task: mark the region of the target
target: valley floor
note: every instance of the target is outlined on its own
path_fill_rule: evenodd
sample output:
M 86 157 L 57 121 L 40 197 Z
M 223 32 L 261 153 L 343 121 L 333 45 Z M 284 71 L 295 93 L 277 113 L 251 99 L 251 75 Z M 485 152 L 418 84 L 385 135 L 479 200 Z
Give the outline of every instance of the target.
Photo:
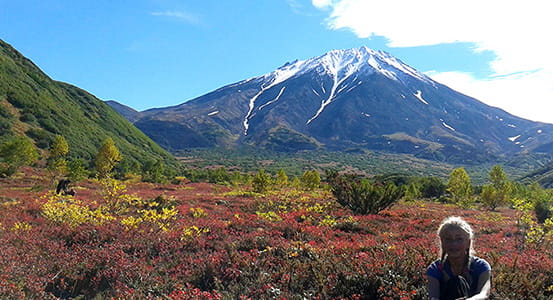
M 475 248 L 478 255 L 489 261 L 493 270 L 493 292 L 497 299 L 550 299 L 553 295 L 553 248 L 550 240 L 530 241 L 525 238 L 527 233 L 519 224 L 520 218 L 516 210 L 501 208 L 495 212 L 479 209 L 464 209 L 431 201 L 401 202 L 377 215 L 356 215 L 338 205 L 329 192 L 322 190 L 307 191 L 285 188 L 259 195 L 243 189 L 205 183 L 161 184 L 88 180 L 75 184 L 76 197 L 54 195 L 52 181 L 36 170 L 26 169 L 14 179 L 0 179 L 0 299 L 54 299 L 58 298 L 115 299 L 426 299 L 425 269 L 438 255 L 436 231 L 441 219 L 451 215 L 463 216 L 476 230 Z

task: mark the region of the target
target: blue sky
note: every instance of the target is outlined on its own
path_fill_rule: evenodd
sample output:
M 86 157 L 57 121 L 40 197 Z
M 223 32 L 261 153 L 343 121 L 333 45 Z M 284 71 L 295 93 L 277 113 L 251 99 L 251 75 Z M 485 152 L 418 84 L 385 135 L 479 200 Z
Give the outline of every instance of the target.
M 115 100 L 139 110 L 179 104 L 228 84 L 270 72 L 289 61 L 314 57 L 331 50 L 367 46 L 374 49 L 387 51 L 418 70 L 451 87 L 491 105 L 503 108 L 513 114 L 530 119 L 553 123 L 553 51 L 546 28 L 552 28 L 546 1 L 528 0 L 522 6 L 520 1 L 393 0 L 381 1 L 359 0 L 112 0 L 0 0 L 0 38 L 13 46 L 34 62 L 53 79 L 70 83 L 87 90 L 103 100 Z

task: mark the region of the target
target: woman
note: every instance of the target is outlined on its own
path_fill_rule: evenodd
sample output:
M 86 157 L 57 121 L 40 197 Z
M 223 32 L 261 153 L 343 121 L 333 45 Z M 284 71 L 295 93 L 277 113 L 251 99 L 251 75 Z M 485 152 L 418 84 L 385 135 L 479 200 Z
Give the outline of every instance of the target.
M 468 299 L 472 300 L 481 299 L 488 299 L 491 289 L 491 266 L 483 259 L 473 256 L 473 232 L 471 227 L 466 221 L 459 217 L 448 217 L 441 224 L 438 230 L 438 235 L 440 239 L 441 253 L 441 258 L 432 263 L 427 269 L 428 285 L 428 293 L 431 300 Z

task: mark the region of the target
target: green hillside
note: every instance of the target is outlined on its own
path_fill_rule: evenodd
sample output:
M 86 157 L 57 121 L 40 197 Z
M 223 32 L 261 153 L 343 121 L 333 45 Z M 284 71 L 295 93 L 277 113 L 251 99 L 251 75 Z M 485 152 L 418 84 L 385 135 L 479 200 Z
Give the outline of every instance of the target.
M 146 161 L 154 159 L 161 159 L 171 166 L 177 161 L 173 157 L 106 104 L 89 93 L 72 85 L 52 80 L 28 59 L 8 44 L 0 39 L 0 140 L 13 135 L 25 135 L 33 139 L 37 147 L 41 149 L 47 149 L 55 135 L 63 135 L 70 146 L 70 156 L 90 160 L 95 156 L 100 146 L 107 137 L 111 137 L 125 158 L 131 162 L 138 162 L 142 164 Z

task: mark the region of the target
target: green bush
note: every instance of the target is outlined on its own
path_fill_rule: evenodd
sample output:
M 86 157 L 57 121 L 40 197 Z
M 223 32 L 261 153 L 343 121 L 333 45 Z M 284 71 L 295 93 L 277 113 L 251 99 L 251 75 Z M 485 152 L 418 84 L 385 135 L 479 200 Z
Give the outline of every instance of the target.
M 312 190 L 319 187 L 321 182 L 321 179 L 319 174 L 316 170 L 313 170 L 309 171 L 305 171 L 301 177 L 301 183 L 304 188 L 308 190 Z
M 27 132 L 26 130 L 26 135 L 34 140 L 37 146 L 38 147 L 42 149 L 47 149 L 50 145 L 53 139 L 54 135 L 41 128 L 30 128 Z
M 349 174 L 343 175 L 335 175 L 330 175 L 329 182 L 332 192 L 337 199 L 338 203 L 358 214 L 375 214 L 389 207 L 398 201 L 402 197 L 404 193 L 402 189 L 393 183 L 371 183 L 367 178 L 358 178 L 357 176 Z
M 162 160 L 150 160 L 145 163 L 142 170 L 142 180 L 146 182 L 159 183 L 161 183 L 167 181 L 167 180 L 163 173 L 164 173 L 164 169 L 165 167 Z
M 78 159 L 71 159 L 68 163 L 67 168 L 68 173 L 68 177 L 71 181 L 76 182 L 80 181 L 88 177 L 90 173 L 87 169 L 85 160 L 76 158 Z
M 267 191 L 269 188 L 271 184 L 271 176 L 267 173 L 266 173 L 264 169 L 260 169 L 256 174 L 253 179 L 252 183 L 254 192 L 258 193 L 262 193 Z
M 529 187 L 530 202 L 532 202 L 537 221 L 542 224 L 546 221 L 545 220 L 552 217 L 552 213 L 553 203 L 551 199 L 551 195 L 548 191 L 543 189 L 539 184 L 535 183 Z
M 31 140 L 25 137 L 14 137 L 3 142 L 0 146 L 0 163 L 4 163 L 0 167 L 1 168 L 0 172 L 2 176 L 10 176 L 14 174 L 20 166 L 30 165 L 36 161 L 39 157 L 39 155 L 34 145 Z
M 438 198 L 444 195 L 447 187 L 440 178 L 436 177 L 423 177 L 416 181 L 419 187 L 419 191 L 421 192 L 421 197 L 426 198 Z

